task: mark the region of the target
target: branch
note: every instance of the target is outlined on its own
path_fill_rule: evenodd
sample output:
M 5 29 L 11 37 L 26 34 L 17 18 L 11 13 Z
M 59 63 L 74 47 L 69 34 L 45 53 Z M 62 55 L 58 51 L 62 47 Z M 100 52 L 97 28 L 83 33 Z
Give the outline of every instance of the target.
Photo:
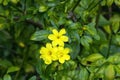
M 42 24 L 38 22 L 36 22 L 30 19 L 27 19 L 24 21 L 35 26 L 36 27 L 37 27 L 41 29 L 43 28 Z

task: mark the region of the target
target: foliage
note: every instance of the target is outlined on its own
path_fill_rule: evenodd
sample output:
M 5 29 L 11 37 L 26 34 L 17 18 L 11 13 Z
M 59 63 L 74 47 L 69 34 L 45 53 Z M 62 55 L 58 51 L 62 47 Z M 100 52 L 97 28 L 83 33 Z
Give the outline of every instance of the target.
M 0 57 L 0 80 L 120 80 L 120 23 L 120 0 L 0 0 Z M 40 58 L 41 54 L 40 49 L 48 43 L 52 43 L 48 37 L 54 29 L 59 31 L 64 28 L 66 31 L 67 40 L 63 40 L 63 42 L 57 41 L 53 44 L 64 44 L 65 48 L 69 49 L 68 53 L 65 53 L 69 58 L 64 57 L 64 62 L 54 61 L 51 62 L 51 64 L 45 64 L 44 60 Z M 66 50 L 61 50 L 62 54 Z M 53 39 L 56 40 L 56 38 Z M 42 51 L 45 52 L 47 51 Z

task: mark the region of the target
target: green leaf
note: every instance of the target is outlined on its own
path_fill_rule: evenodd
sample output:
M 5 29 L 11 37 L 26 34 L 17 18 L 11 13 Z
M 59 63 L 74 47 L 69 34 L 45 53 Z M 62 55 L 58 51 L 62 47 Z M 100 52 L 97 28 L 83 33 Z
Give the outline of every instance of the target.
M 1 4 L 3 0 L 0 0 L 0 4 Z
M 80 49 L 80 45 L 78 43 L 74 42 L 70 44 L 71 49 L 71 53 L 70 54 L 72 59 L 74 59 L 78 56 Z
M 89 45 L 90 46 L 88 41 L 90 41 L 85 38 L 87 37 L 82 36 L 84 37 L 81 37 L 80 41 L 83 46 L 87 49 L 89 49 Z
M 115 4 L 120 7 L 120 0 L 114 0 Z
M 93 53 L 95 54 L 92 54 L 88 56 L 87 57 L 82 59 L 82 64 L 85 65 L 90 64 L 97 61 L 98 60 L 103 58 L 103 56 L 102 55 L 98 53 Z
M 9 74 L 5 74 L 3 78 L 3 80 L 12 80 L 11 76 Z
M 86 39 L 88 43 L 92 43 L 93 40 L 92 39 L 90 36 L 83 36 L 85 40 Z
M 120 27 L 120 15 L 116 14 L 110 19 L 110 20 L 112 24 L 112 29 L 115 34 L 119 29 Z
M 108 56 L 110 57 L 106 60 L 109 62 L 115 64 L 119 64 L 120 60 L 119 55 L 120 57 L 120 53 L 117 53 L 111 56 Z
M 6 68 L 13 65 L 12 64 L 10 61 L 6 60 L 0 60 L 0 66 Z
M 101 14 L 99 20 L 98 25 L 100 26 L 104 26 L 109 24 L 110 22 L 103 16 Z
M 46 11 L 48 7 L 47 6 L 43 6 L 43 5 L 39 7 L 39 12 L 45 12 Z
M 86 69 L 87 68 L 81 67 L 80 73 L 78 74 L 76 75 L 78 75 L 80 80 L 88 80 L 89 73 L 88 72 Z
M 80 37 L 77 30 L 68 30 L 68 35 L 70 38 L 69 42 L 71 43 L 72 42 L 77 42 L 79 45 L 80 41 Z
M 103 79 L 108 80 L 114 80 L 115 76 L 115 74 L 114 65 L 110 64 L 106 67 L 104 74 L 105 78 Z
M 120 64 L 116 65 L 115 66 L 115 70 L 118 75 L 120 75 Z
M 112 5 L 114 0 L 107 0 L 107 5 L 110 6 Z
M 29 78 L 29 80 L 36 80 L 36 76 L 31 76 L 33 77 Z
M 94 26 L 95 26 L 95 23 L 91 23 L 86 26 L 87 30 L 91 36 L 93 36 L 94 39 L 99 40 L 100 38 L 100 37 L 97 32 Z
M 40 41 L 48 39 L 48 34 L 49 36 L 50 32 L 46 30 L 39 30 L 41 31 L 37 31 L 32 35 L 31 40 L 38 41 Z
M 20 68 L 16 66 L 11 66 L 13 67 L 8 68 L 7 73 L 9 73 L 14 72 L 19 70 Z
M 8 5 L 9 0 L 4 0 L 3 3 L 4 6 Z

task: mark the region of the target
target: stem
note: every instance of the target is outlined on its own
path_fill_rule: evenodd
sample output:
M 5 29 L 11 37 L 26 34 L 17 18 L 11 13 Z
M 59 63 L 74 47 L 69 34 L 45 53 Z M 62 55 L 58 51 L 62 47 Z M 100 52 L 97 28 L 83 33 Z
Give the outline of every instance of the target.
M 107 59 L 110 55 L 111 46 L 112 42 L 112 32 L 113 34 L 111 24 L 110 26 L 111 34 L 110 32 L 109 36 L 108 40 L 109 38 L 108 43 L 108 48 L 107 57 L 106 55 Z M 109 19 L 112 15 L 112 7 L 108 8 L 109 12 Z
M 24 14 L 25 16 L 26 14 L 26 7 L 27 5 L 26 0 L 24 0 L 23 8 Z
M 96 22 L 95 27 L 96 29 L 98 26 L 100 16 L 101 8 L 101 4 L 99 4 L 99 8 L 97 14 L 95 24 Z

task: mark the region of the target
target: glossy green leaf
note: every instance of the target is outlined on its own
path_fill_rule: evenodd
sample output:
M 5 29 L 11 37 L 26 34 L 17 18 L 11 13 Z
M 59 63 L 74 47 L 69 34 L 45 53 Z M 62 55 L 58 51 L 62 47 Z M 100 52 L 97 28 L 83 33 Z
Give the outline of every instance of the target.
M 89 49 L 89 45 L 90 46 L 88 41 L 86 37 L 82 36 L 84 37 L 81 37 L 80 41 L 83 46 L 87 49 Z
M 119 31 L 120 25 L 120 15 L 117 14 L 113 16 L 110 20 L 112 24 L 112 29 L 114 33 L 117 33 L 118 29 Z
M 37 41 L 41 41 L 47 39 L 48 39 L 48 34 L 49 36 L 50 32 L 46 30 L 39 30 L 41 31 L 37 31 L 32 35 L 31 40 Z
M 91 34 L 93 38 L 97 40 L 100 40 L 100 37 L 97 32 L 95 28 L 95 24 L 94 23 L 89 23 L 91 24 L 88 24 L 87 28 L 86 26 L 88 33 L 89 31 L 90 36 Z
M 5 74 L 3 78 L 3 80 L 12 80 L 11 76 L 9 74 Z
M 19 71 L 20 68 L 16 66 L 11 66 L 13 67 L 9 67 L 7 71 L 7 73 L 9 73 Z
M 78 75 L 80 80 L 88 80 L 89 78 L 88 79 L 89 74 L 87 70 L 88 69 L 86 69 L 82 67 L 81 68 L 80 73 Z
M 114 65 L 110 64 L 106 67 L 104 74 L 104 76 L 105 78 L 103 79 L 108 80 L 114 80 L 115 76 L 115 74 Z
M 89 64 L 87 65 L 91 64 L 91 63 L 103 58 L 103 56 L 102 55 L 98 53 L 93 53 L 95 54 L 92 54 L 82 59 L 82 64 L 86 65 Z

